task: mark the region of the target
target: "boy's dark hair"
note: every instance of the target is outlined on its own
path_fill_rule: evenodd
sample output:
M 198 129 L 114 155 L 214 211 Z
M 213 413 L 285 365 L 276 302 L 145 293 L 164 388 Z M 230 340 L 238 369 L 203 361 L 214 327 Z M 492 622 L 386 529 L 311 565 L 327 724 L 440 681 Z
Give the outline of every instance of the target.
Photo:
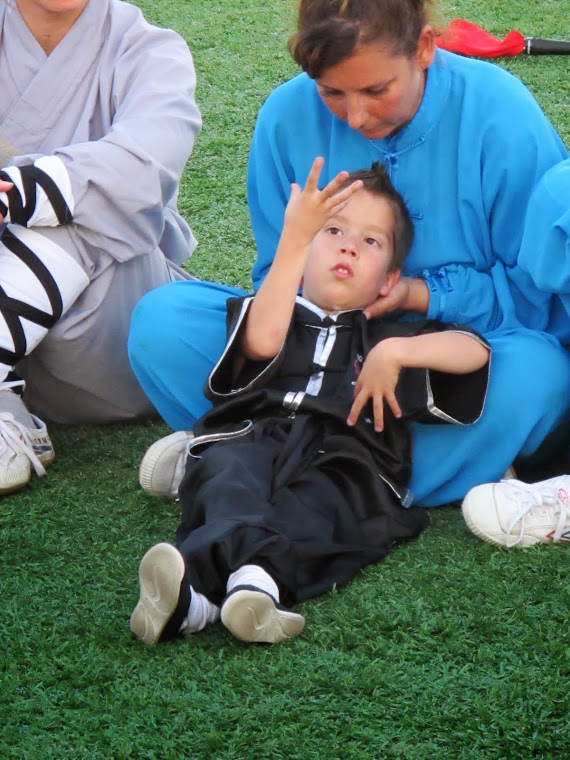
M 414 233 L 414 227 L 406 205 L 400 193 L 395 189 L 385 168 L 379 162 L 374 162 L 369 169 L 363 169 L 350 172 L 346 182 L 342 184 L 344 188 L 356 180 L 361 180 L 363 184 L 363 189 L 374 195 L 385 198 L 389 203 L 392 209 L 394 218 L 393 245 L 393 252 L 390 264 L 389 271 L 401 269 L 413 243 Z
M 394 55 L 412 56 L 416 53 L 422 27 L 428 22 L 428 5 L 436 5 L 437 0 L 300 0 L 298 12 L 297 30 L 288 40 L 288 49 L 293 58 L 311 78 L 319 78 L 324 71 L 351 56 L 359 45 L 380 42 Z

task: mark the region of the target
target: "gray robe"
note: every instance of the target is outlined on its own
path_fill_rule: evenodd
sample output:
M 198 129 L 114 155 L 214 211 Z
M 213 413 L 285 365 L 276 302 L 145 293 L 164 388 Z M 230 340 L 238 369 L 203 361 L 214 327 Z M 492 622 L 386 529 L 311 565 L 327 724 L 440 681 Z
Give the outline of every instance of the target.
M 53 275 L 64 295 L 64 315 L 29 350 L 28 356 L 15 367 L 27 382 L 25 400 L 41 417 L 62 422 L 103 421 L 131 418 L 152 410 L 134 377 L 127 358 L 126 345 L 132 308 L 143 294 L 167 281 L 189 277 L 178 266 L 190 256 L 197 242 L 176 208 L 179 180 L 202 122 L 194 98 L 196 80 L 192 59 L 186 44 L 175 32 L 150 26 L 135 7 L 118 0 L 91 0 L 80 17 L 48 57 L 27 28 L 15 5 L 0 4 L 0 166 L 12 172 L 38 160 L 59 169 L 52 176 L 72 212 L 72 223 L 61 226 L 47 208 L 30 220 L 28 245 L 41 260 L 43 240 L 52 253 L 60 250 L 61 270 Z M 0 256 L 0 285 L 4 288 L 2 260 Z M 7 225 L 17 233 L 23 230 L 17 224 Z

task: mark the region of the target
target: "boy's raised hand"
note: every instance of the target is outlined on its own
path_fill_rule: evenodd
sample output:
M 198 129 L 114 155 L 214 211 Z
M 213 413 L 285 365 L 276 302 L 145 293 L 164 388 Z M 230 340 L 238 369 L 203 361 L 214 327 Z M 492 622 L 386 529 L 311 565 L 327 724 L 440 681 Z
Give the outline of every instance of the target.
M 323 158 L 319 157 L 314 160 L 303 190 L 296 182 L 291 185 L 291 195 L 285 211 L 284 225 L 274 259 L 249 309 L 245 333 L 242 342 L 242 351 L 245 357 L 258 361 L 274 358 L 279 351 L 287 334 L 303 274 L 313 240 L 329 218 L 344 208 L 353 194 L 362 187 L 362 181 L 358 180 L 341 189 L 348 176 L 348 172 L 341 172 L 320 191 L 317 185 L 324 162 Z
M 344 189 L 339 190 L 348 177 L 348 172 L 342 171 L 320 191 L 317 186 L 324 161 L 323 157 L 317 157 L 314 161 L 303 189 L 296 183 L 292 183 L 290 197 L 285 212 L 283 233 L 291 232 L 297 237 L 299 245 L 308 246 L 329 218 L 335 215 L 345 207 L 353 194 L 362 187 L 362 180 L 357 180 Z

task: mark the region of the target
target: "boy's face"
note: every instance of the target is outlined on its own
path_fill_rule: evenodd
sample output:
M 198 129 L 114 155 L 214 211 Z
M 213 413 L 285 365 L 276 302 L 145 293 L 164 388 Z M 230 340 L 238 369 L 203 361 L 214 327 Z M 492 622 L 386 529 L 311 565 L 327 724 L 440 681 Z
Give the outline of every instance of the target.
M 390 203 L 384 198 L 362 189 L 356 192 L 342 211 L 330 219 L 314 238 L 304 272 L 302 293 L 304 297 L 328 312 L 364 308 L 380 295 L 387 295 L 399 278 L 399 270 L 388 272 L 393 250 L 394 215 Z

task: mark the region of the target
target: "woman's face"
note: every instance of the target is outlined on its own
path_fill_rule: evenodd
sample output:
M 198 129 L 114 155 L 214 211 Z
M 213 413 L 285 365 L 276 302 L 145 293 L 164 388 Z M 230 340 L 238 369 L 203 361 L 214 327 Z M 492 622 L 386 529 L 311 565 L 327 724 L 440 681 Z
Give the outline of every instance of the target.
M 27 13 L 40 13 L 52 15 L 64 15 L 73 14 L 79 16 L 87 4 L 89 0 L 15 0 L 23 17 Z
M 350 57 L 324 71 L 316 81 L 318 91 L 323 101 L 332 113 L 368 139 L 380 139 L 394 134 L 412 119 L 422 100 L 425 84 L 425 73 L 433 58 L 435 49 L 433 31 L 428 25 L 422 29 L 417 51 L 411 58 L 403 55 L 393 55 L 384 44 L 377 42 L 359 46 Z

